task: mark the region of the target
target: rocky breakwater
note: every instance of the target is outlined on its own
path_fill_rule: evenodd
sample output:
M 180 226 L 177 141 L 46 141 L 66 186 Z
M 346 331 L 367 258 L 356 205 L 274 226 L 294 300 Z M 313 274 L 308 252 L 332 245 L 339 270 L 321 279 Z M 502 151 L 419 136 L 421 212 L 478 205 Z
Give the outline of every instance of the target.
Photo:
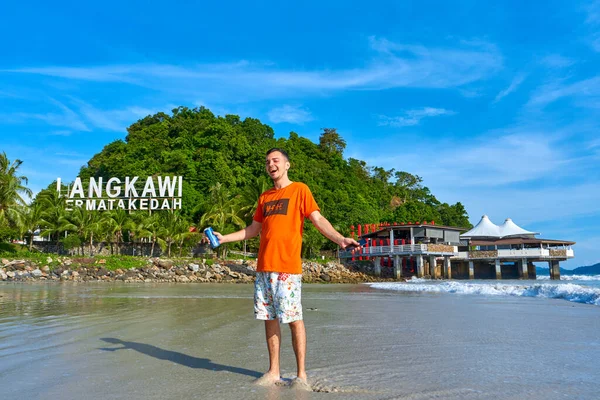
M 54 258 L 48 257 L 47 262 L 41 264 L 27 260 L 12 260 L 2 259 L 0 263 L 0 280 L 14 282 L 52 281 L 61 282 L 109 282 L 113 281 L 132 282 L 162 282 L 185 283 L 203 282 L 222 283 L 253 283 L 256 272 L 256 262 L 238 260 L 234 261 L 178 260 L 151 258 L 146 260 L 146 265 L 136 268 L 107 268 L 105 259 L 85 258 Z M 303 282 L 352 283 L 367 282 L 381 280 L 350 267 L 346 267 L 341 264 L 331 262 L 324 265 L 312 262 L 303 262 Z

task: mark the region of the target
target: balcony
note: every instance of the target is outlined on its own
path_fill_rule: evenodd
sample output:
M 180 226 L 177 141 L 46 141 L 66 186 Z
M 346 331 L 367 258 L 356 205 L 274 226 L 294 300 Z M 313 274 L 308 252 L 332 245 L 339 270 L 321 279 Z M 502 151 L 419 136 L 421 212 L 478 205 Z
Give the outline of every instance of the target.
M 552 249 L 530 248 L 525 249 L 504 249 L 484 251 L 476 250 L 478 251 L 460 252 L 456 254 L 457 258 L 462 259 L 470 259 L 474 260 L 479 259 L 493 259 L 497 258 L 501 259 L 504 258 L 508 259 L 523 258 L 543 258 L 551 259 L 556 258 L 560 259 L 573 258 L 575 252 L 571 249 Z
M 448 256 L 454 256 L 458 254 L 457 247 L 448 245 L 438 244 L 414 244 L 410 245 L 378 246 L 363 247 L 359 250 L 353 251 L 339 251 L 339 258 L 347 258 L 365 256 L 371 257 L 384 256 L 393 256 L 398 255 L 402 256 L 425 255 Z

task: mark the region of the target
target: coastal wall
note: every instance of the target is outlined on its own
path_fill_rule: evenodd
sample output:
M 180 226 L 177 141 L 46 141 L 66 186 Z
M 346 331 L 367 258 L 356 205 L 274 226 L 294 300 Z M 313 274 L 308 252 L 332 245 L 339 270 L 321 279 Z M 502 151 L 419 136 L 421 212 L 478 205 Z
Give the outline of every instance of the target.
M 222 282 L 237 283 L 253 283 L 256 272 L 256 262 L 252 260 L 215 261 L 203 259 L 197 260 L 176 260 L 153 258 L 147 259 L 146 265 L 140 268 L 123 269 L 125 268 L 109 269 L 105 266 L 106 259 L 98 258 L 88 258 L 48 257 L 46 264 L 42 265 L 26 260 L 15 260 L 1 259 L 0 264 L 0 281 L 19 281 L 23 282 L 36 281 L 109 282 L 113 281 L 134 282 L 173 282 L 182 283 L 205 282 L 218 283 Z M 324 264 L 304 261 L 303 266 L 303 282 L 340 283 L 351 283 L 370 282 L 386 280 L 361 272 L 361 269 L 332 262 Z
M 42 241 L 34 241 L 33 248 L 41 253 L 74 256 L 95 256 L 126 255 L 154 257 L 166 256 L 167 252 L 162 250 L 157 242 L 152 250 L 152 243 L 120 243 L 117 247 L 117 243 L 101 242 L 96 242 L 90 247 L 89 243 L 70 249 L 65 249 L 62 243 Z M 183 249 L 182 256 L 199 256 L 211 253 L 207 244 L 199 244 L 192 248 Z M 172 244 L 171 255 L 179 255 L 179 248 Z

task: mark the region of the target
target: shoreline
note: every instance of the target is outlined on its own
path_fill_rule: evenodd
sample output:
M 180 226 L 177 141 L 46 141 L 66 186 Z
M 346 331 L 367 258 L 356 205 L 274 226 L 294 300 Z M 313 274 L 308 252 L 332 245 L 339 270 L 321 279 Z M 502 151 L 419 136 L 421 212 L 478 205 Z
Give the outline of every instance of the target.
M 45 265 L 30 260 L 20 259 L 9 260 L 5 258 L 0 261 L 0 282 L 114 282 L 137 283 L 253 283 L 256 272 L 256 260 L 177 260 L 156 258 L 140 259 L 147 262 L 143 267 L 125 268 L 106 268 L 106 259 L 86 257 L 48 257 Z M 366 273 L 367 268 L 356 266 L 348 266 L 335 262 L 329 262 L 323 265 L 316 262 L 303 261 L 303 283 L 337 283 L 400 282 L 389 278 L 381 278 Z M 48 264 L 55 264 L 52 268 Z

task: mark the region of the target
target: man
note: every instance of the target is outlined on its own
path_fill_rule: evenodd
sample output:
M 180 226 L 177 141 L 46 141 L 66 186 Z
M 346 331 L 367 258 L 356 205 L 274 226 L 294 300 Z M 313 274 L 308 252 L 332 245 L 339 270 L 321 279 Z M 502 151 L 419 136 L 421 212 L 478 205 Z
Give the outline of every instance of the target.
M 291 181 L 288 177 L 290 162 L 286 151 L 275 147 L 266 153 L 266 171 L 273 181 L 273 187 L 260 196 L 255 214 L 251 225 L 237 232 L 227 235 L 215 234 L 221 243 L 240 241 L 261 235 L 255 284 L 254 305 L 256 319 L 265 320 L 266 339 L 269 355 L 269 370 L 255 382 L 261 385 L 271 385 L 280 380 L 280 368 L 279 361 L 281 337 L 280 323 L 289 323 L 292 335 L 292 342 L 297 364 L 297 377 L 292 385 L 304 389 L 309 389 L 305 367 L 306 343 L 306 333 L 302 317 L 301 294 L 302 264 L 301 258 L 302 232 L 305 218 L 309 218 L 315 227 L 325 236 L 343 248 L 360 245 L 353 239 L 344 237 L 336 231 L 328 220 L 322 216 L 309 188 L 303 183 Z

